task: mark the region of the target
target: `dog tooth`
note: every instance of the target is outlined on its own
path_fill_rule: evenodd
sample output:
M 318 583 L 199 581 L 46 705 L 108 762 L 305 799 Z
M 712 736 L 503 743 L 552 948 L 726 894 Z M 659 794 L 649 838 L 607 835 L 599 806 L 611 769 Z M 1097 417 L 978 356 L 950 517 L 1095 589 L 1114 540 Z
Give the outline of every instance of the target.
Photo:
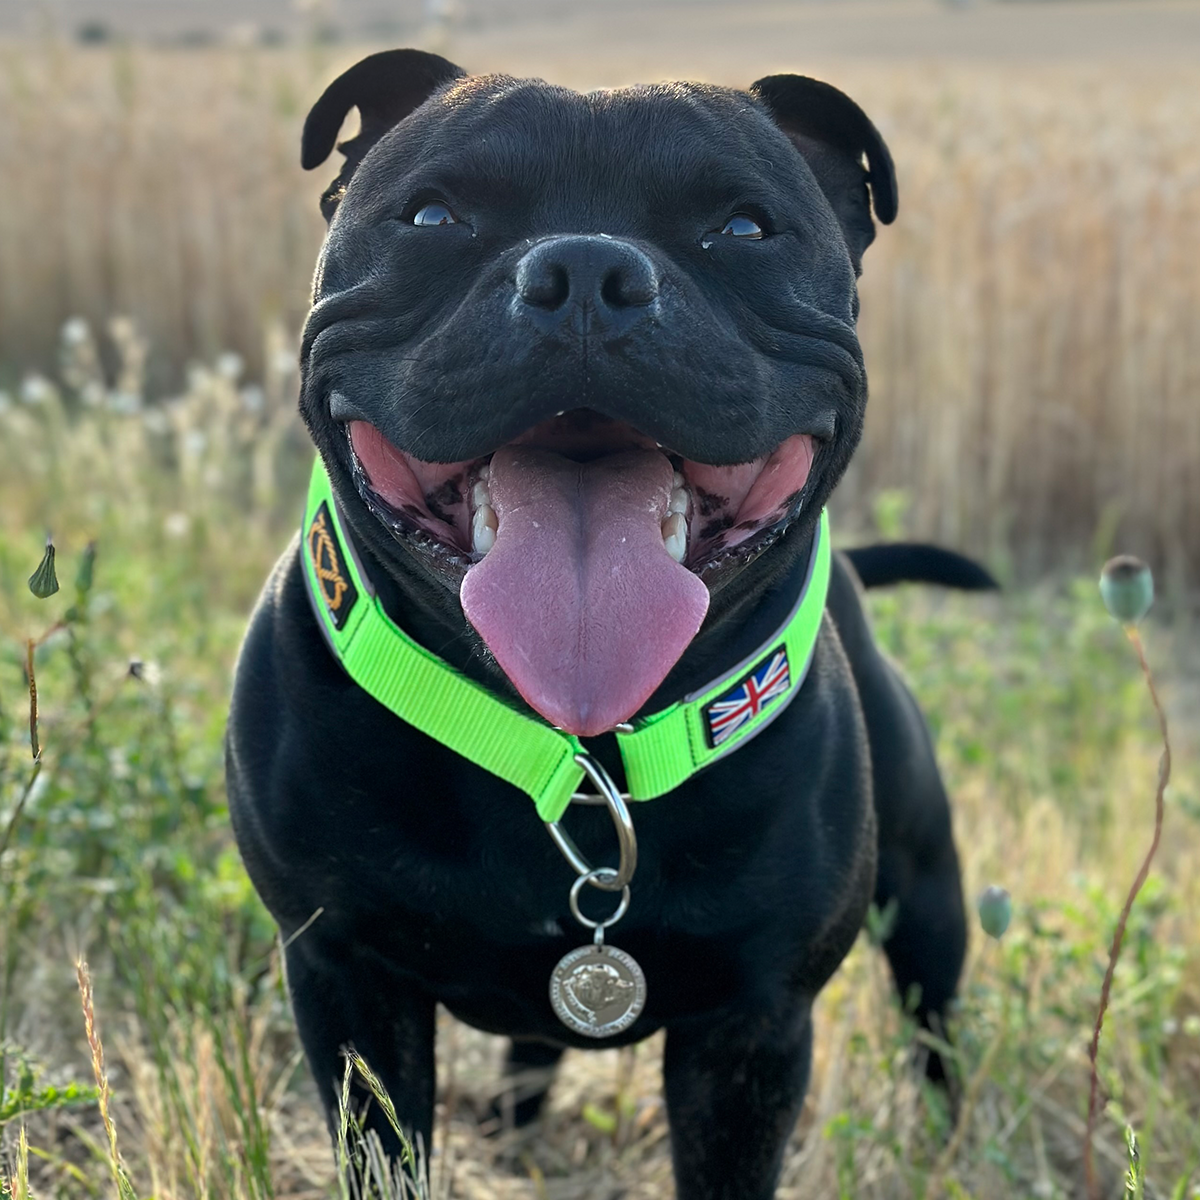
M 671 537 L 664 540 L 664 546 L 670 556 L 678 563 L 682 563 L 686 555 L 686 546 L 679 538 Z
M 689 494 L 685 487 L 676 486 L 670 495 L 668 507 L 669 514 L 686 514 L 689 501 Z
M 485 463 L 480 467 L 478 475 L 479 480 L 486 482 L 490 479 L 490 463 Z
M 476 511 L 472 520 L 472 543 L 474 551 L 480 554 L 485 554 L 494 546 L 498 522 L 494 509 L 488 504 L 482 504 Z
M 687 549 L 687 526 L 685 517 L 679 513 L 671 513 L 662 524 L 662 532 L 665 548 L 675 561 L 682 563 L 686 555 Z
M 488 485 L 485 480 L 481 479 L 474 485 L 472 492 L 472 501 L 475 508 L 477 509 L 483 506 L 490 506 L 491 497 Z
M 474 552 L 485 556 L 495 544 L 495 532 L 487 527 L 473 529 L 472 543 Z
M 683 474 L 676 470 L 673 475 L 672 487 L 676 489 L 683 488 L 686 486 L 686 480 Z

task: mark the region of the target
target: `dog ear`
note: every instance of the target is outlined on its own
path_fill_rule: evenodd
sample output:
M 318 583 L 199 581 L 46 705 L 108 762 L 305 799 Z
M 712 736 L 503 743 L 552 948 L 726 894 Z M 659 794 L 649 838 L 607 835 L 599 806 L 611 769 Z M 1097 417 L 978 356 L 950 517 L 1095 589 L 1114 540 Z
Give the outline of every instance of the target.
M 786 74 L 764 77 L 749 88 L 807 161 L 842 226 L 856 272 L 860 272 L 862 254 L 875 237 L 871 213 L 871 200 L 878 220 L 889 225 L 897 214 L 897 187 L 893 163 L 886 144 L 863 110 L 845 94 L 828 84 L 802 76 Z
M 400 49 L 375 53 L 360 61 L 332 82 L 307 115 L 302 136 L 301 166 L 310 171 L 325 161 L 334 148 L 336 137 L 349 110 L 357 106 L 361 119 L 360 133 L 336 146 L 346 160 L 340 173 L 321 198 L 321 212 L 330 221 L 348 182 L 364 156 L 379 139 L 442 86 L 467 74 L 461 68 L 434 54 L 412 49 Z

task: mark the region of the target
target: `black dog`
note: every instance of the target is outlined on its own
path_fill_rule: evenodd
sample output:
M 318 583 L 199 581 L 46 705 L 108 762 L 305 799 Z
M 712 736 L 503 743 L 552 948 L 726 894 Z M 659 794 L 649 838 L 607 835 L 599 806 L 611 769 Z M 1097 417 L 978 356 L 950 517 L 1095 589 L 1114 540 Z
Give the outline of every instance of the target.
M 228 782 L 236 834 L 251 878 L 287 938 L 286 969 L 301 1039 L 328 1110 L 350 1045 L 376 1069 L 406 1130 L 429 1145 L 434 1095 L 434 1005 L 482 1029 L 512 1037 L 511 1069 L 552 1068 L 565 1047 L 598 1044 L 555 1016 L 547 986 L 562 956 L 588 941 L 567 904 L 574 877 L 523 792 L 395 716 L 344 671 L 322 638 L 321 596 L 306 587 L 303 554 L 324 552 L 338 591 L 323 593 L 332 613 L 353 584 L 339 575 L 353 555 L 386 613 L 416 642 L 526 716 L 575 735 L 622 787 L 621 735 L 755 655 L 785 621 L 817 556 L 819 516 L 861 436 L 867 385 L 855 328 L 860 257 L 898 203 L 890 154 L 863 111 L 833 87 L 797 76 L 770 76 L 744 92 L 684 83 L 586 94 L 505 76 L 471 77 L 437 56 L 402 50 L 369 57 L 335 81 L 307 117 L 303 165 L 323 163 L 350 108 L 359 108 L 362 132 L 340 146 L 347 162 L 321 204 L 329 223 L 302 348 L 302 412 L 328 471 L 347 544 L 326 546 L 330 500 L 269 580 L 241 652 L 228 737 Z M 966 932 L 948 807 L 923 721 L 905 686 L 871 644 L 849 556 L 834 555 L 826 608 L 804 680 L 747 741 L 656 800 L 632 806 L 639 856 L 630 909 L 608 937 L 645 969 L 645 1007 L 603 1045 L 631 1043 L 666 1028 L 665 1078 L 679 1197 L 771 1197 L 809 1077 L 812 1001 L 854 943 L 871 900 L 896 912 L 886 951 L 899 991 L 934 1025 L 956 989 Z M 857 552 L 869 584 L 910 577 L 985 587 L 984 572 L 935 548 Z M 614 861 L 611 816 L 596 806 L 574 808 L 563 823 L 590 863 Z M 401 1148 L 380 1114 L 355 1095 L 391 1155 Z M 536 1115 L 541 1092 L 518 1104 L 519 1122 Z

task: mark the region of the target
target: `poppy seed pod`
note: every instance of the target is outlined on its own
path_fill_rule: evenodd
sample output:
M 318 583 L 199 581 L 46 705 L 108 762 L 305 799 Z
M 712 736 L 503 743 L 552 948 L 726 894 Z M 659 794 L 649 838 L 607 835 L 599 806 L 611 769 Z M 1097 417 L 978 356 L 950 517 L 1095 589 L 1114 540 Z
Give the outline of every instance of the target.
M 53 543 L 48 537 L 43 558 L 34 572 L 28 580 L 28 585 L 33 595 L 40 599 L 45 599 L 55 594 L 60 589 L 55 568 L 55 548 Z
M 1102 598 L 1110 614 L 1123 624 L 1136 624 L 1146 615 L 1153 603 L 1154 597 L 1153 575 L 1146 563 L 1134 556 L 1122 555 L 1111 559 L 1104 565 L 1099 583 Z
M 992 884 L 981 895 L 976 903 L 981 925 L 986 933 L 997 940 L 1001 938 L 1009 926 L 1012 914 L 1012 903 L 1010 893 L 1004 888 Z

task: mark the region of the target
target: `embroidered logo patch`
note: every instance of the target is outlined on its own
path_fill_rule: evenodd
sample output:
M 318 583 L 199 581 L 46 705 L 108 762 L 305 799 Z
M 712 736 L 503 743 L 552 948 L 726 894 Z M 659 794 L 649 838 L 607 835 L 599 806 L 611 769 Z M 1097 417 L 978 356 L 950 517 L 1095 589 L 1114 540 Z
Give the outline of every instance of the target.
M 721 745 L 756 717 L 772 702 L 789 691 L 791 683 L 786 647 L 779 647 L 764 658 L 744 677 L 727 692 L 703 708 L 710 744 L 714 748 Z
M 314 568 L 318 589 L 329 610 L 337 630 L 343 627 L 357 599 L 357 591 L 349 576 L 342 558 L 341 549 L 333 533 L 328 504 L 323 501 L 306 533 L 308 552 Z

